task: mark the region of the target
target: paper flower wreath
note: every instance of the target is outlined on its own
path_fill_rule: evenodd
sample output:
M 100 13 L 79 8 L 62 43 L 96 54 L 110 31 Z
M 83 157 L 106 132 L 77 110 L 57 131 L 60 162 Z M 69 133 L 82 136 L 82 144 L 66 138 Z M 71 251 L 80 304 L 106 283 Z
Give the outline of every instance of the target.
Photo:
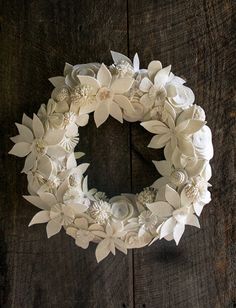
M 41 210 L 32 219 L 29 225 L 45 223 L 48 238 L 56 234 L 62 229 L 75 240 L 75 244 L 86 249 L 90 242 L 97 243 L 96 256 L 98 263 L 111 252 L 115 255 L 116 248 L 126 254 L 128 249 L 141 247 L 151 244 L 158 239 L 174 240 L 178 244 L 187 224 L 200 228 L 198 218 L 205 204 L 210 202 L 211 196 L 208 190 L 211 171 L 209 161 L 213 156 L 213 152 L 211 130 L 206 126 L 204 109 L 194 103 L 195 98 L 191 89 L 185 85 L 185 80 L 171 73 L 171 66 L 163 67 L 160 61 L 151 61 L 147 69 L 140 69 L 138 54 L 134 56 L 133 62 L 125 56 L 116 52 L 111 52 L 114 63 L 110 67 L 97 63 L 80 64 L 73 66 L 66 63 L 63 76 L 55 77 L 49 79 L 55 88 L 47 104 L 42 104 L 37 114 L 31 119 L 24 114 L 22 124 L 16 124 L 19 134 L 11 139 L 15 144 L 9 153 L 21 157 L 26 157 L 22 172 L 27 174 L 29 195 L 23 197 Z M 141 121 L 141 125 L 153 135 L 148 147 L 156 149 L 164 148 L 165 161 L 152 161 L 161 176 L 152 185 L 136 195 L 124 194 L 108 199 L 104 193 L 87 187 L 87 178 L 84 174 L 89 165 L 84 163 L 77 166 L 76 160 L 81 153 L 74 153 L 74 149 L 79 141 L 78 127 L 86 125 L 92 111 L 97 128 L 110 116 L 122 123 L 124 119 L 130 122 Z

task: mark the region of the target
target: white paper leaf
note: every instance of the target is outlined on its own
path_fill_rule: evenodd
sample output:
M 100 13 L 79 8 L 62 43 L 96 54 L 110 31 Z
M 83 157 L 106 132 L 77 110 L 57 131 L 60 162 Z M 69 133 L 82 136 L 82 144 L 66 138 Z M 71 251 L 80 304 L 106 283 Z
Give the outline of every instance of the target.
M 22 120 L 22 124 L 32 130 L 32 119 L 30 118 L 25 114 L 23 114 Z
M 42 201 L 49 206 L 49 208 L 58 203 L 57 200 L 53 194 L 46 192 L 42 193 L 39 193 L 39 195 Z
M 94 113 L 94 119 L 97 127 L 98 127 L 104 123 L 107 119 L 109 116 L 109 108 L 108 104 L 104 103 L 100 103 Z
M 148 204 L 147 203 L 147 207 L 156 215 L 160 217 L 167 217 L 171 215 L 173 211 L 173 209 L 171 205 L 167 202 L 161 201 L 160 201 L 152 203 Z
M 38 212 L 32 219 L 29 224 L 29 226 L 36 224 L 46 223 L 47 222 L 50 220 L 49 211 L 47 211 L 43 210 L 43 211 Z
M 139 86 L 139 89 L 143 92 L 148 92 L 149 90 L 153 85 L 153 84 L 150 80 L 149 78 L 145 77 L 144 77 L 141 82 Z
M 98 263 L 108 256 L 108 255 L 110 252 L 109 246 L 110 242 L 109 244 L 109 239 L 105 239 L 103 240 L 97 245 L 95 253 L 96 257 Z
M 22 141 L 29 143 L 32 143 L 33 139 L 34 139 L 32 131 L 26 126 L 22 125 L 23 124 L 16 123 L 17 128 L 22 139 Z
M 171 233 L 172 233 L 174 228 L 176 224 L 176 220 L 172 217 L 168 219 L 163 223 L 163 224 L 160 231 L 160 239 L 161 239 Z
M 44 128 L 42 123 L 36 114 L 34 114 L 33 117 L 33 130 L 35 138 L 39 139 L 43 137 L 44 133 Z
M 95 95 L 100 87 L 100 85 L 98 81 L 94 78 L 89 76 L 86 76 L 78 75 L 78 78 L 81 84 L 83 85 L 87 85 L 91 86 L 91 94 L 94 95 Z
M 166 177 L 160 177 L 162 178 L 158 178 L 151 186 L 152 187 L 159 190 L 167 184 L 169 183 L 169 179 Z
M 39 196 L 23 195 L 24 198 L 29 202 L 35 206 L 43 210 L 50 210 L 50 207 L 46 203 L 41 200 Z
M 130 59 L 124 55 L 118 52 L 112 51 L 111 50 L 112 59 L 113 57 L 114 64 L 118 64 L 122 62 L 122 61 L 126 61 L 130 64 L 132 64 Z
M 155 61 L 151 61 L 148 66 L 148 74 L 150 78 L 154 78 L 154 77 L 158 71 L 160 71 L 162 69 L 162 65 L 160 61 L 153 60 Z
M 139 57 L 137 53 L 135 53 L 133 60 L 133 67 L 135 72 L 138 72 L 139 70 L 140 64 Z
M 200 228 L 200 226 L 198 218 L 193 214 L 191 216 L 190 214 L 187 218 L 186 223 L 188 225 L 194 226 L 198 228 Z
M 87 114 L 83 114 L 79 116 L 78 115 L 76 122 L 77 125 L 81 127 L 86 126 L 89 120 L 89 115 Z
M 130 113 L 134 112 L 135 111 L 131 103 L 128 98 L 123 95 L 115 95 L 114 98 L 114 100 L 125 112 Z
M 154 164 L 158 172 L 163 176 L 170 176 L 172 171 L 172 165 L 169 161 L 163 160 L 161 161 L 153 161 Z
M 25 173 L 27 174 L 29 171 L 30 170 L 34 167 L 36 160 L 36 159 L 35 155 L 31 152 L 32 153 L 28 153 L 30 154 L 26 157 L 24 167 L 22 171 L 20 172 Z
M 129 91 L 134 81 L 134 79 L 127 77 L 123 77 L 125 78 L 121 78 L 114 80 L 114 81 L 111 85 L 111 90 L 116 94 L 121 94 L 125 93 Z
M 24 157 L 28 154 L 30 153 L 31 149 L 31 145 L 29 143 L 23 142 L 18 142 L 20 143 L 16 143 L 13 147 L 8 153 L 9 154 L 10 154 L 20 157 Z
M 61 76 L 56 76 L 58 77 L 53 77 L 49 78 L 49 80 L 52 84 L 54 87 L 58 87 L 59 88 L 65 85 L 65 77 Z
M 147 130 L 152 133 L 157 134 L 165 134 L 169 132 L 169 128 L 163 123 L 161 121 L 155 120 L 152 120 L 148 121 L 140 123 L 140 125 L 144 127 Z
M 110 105 L 110 115 L 121 123 L 123 123 L 122 111 L 121 110 L 119 106 L 119 104 L 118 106 L 115 102 L 111 102 Z
M 56 234 L 60 232 L 62 225 L 57 222 L 53 220 L 50 220 L 47 225 L 46 228 L 47 233 L 47 237 L 49 238 Z
M 149 144 L 148 143 L 148 147 L 156 149 L 164 147 L 169 140 L 170 139 L 170 135 L 169 133 L 167 134 L 159 135 L 155 135 L 154 138 L 153 136 Z
M 156 75 L 155 74 L 154 83 L 157 87 L 165 86 L 166 83 L 168 79 L 171 68 L 171 65 L 168 66 L 158 71 Z
M 112 79 L 111 73 L 110 72 L 104 64 L 103 62 L 97 74 L 97 80 L 99 81 L 100 85 L 105 87 L 109 87 Z
M 183 224 L 177 223 L 175 227 L 174 226 L 173 236 L 176 243 L 177 246 L 183 234 L 185 229 L 185 225 Z
M 58 129 L 54 130 L 48 130 L 46 134 L 44 139 L 47 143 L 49 145 L 56 145 L 60 143 L 64 137 L 65 135 L 65 130 L 61 129 Z
M 165 193 L 165 197 L 168 202 L 176 209 L 178 209 L 180 206 L 180 197 L 178 193 L 172 188 L 168 185 L 166 185 Z

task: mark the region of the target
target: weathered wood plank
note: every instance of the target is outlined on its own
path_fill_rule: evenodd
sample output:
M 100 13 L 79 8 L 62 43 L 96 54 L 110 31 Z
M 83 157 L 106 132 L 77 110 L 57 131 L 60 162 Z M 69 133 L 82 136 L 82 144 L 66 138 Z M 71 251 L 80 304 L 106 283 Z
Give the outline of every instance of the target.
M 46 78 L 62 73 L 64 61 L 74 64 L 97 60 L 111 63 L 109 53 L 110 49 L 127 53 L 127 26 L 126 3 L 122 1 L 96 1 L 92 0 L 86 1 L 16 1 L 2 1 L 0 22 L 1 26 L 1 108 L 0 112 L 2 141 L 1 146 L 1 219 L 1 242 L 0 272 L 1 306 L 16 308 L 45 307 L 132 307 L 132 255 L 127 257 L 118 253 L 116 258 L 109 257 L 105 262 L 97 265 L 94 254 L 94 246 L 84 251 L 75 246 L 72 239 L 62 233 L 47 241 L 43 224 L 28 230 L 27 226 L 31 218 L 37 212 L 20 196 L 26 193 L 26 179 L 20 172 L 23 162 L 13 157 L 7 157 L 11 144 L 8 138 L 16 133 L 13 122 L 21 120 L 22 113 L 26 112 L 30 115 L 38 109 L 41 103 L 46 103 L 52 89 Z M 89 125 L 81 131 L 81 142 L 78 149 L 88 154 L 83 160 L 94 162 L 88 173 L 92 184 L 111 195 L 124 191 L 130 191 L 129 136 L 129 126 L 126 124 L 122 126 L 114 120 L 110 120 L 97 130 L 91 118 Z
M 205 208 L 200 220 L 203 229 L 188 228 L 178 247 L 163 240 L 148 248 L 134 251 L 134 299 L 135 307 L 195 307 L 234 307 L 236 303 L 235 268 L 236 239 L 235 234 L 235 108 L 233 94 L 233 84 L 232 75 L 235 70 L 235 59 L 232 48 L 235 41 L 235 34 L 231 34 L 232 3 L 228 1 L 142 1 L 128 1 L 129 31 L 129 40 L 130 54 L 139 53 L 143 65 L 154 59 L 159 59 L 166 65 L 171 63 L 176 74 L 186 77 L 190 86 L 195 90 L 197 102 L 206 110 L 208 122 L 213 131 L 213 138 L 215 149 L 215 156 L 213 162 L 213 177 L 211 181 L 213 188 L 213 199 L 210 205 Z M 132 129 L 133 161 L 132 165 L 133 183 L 133 191 L 139 190 L 142 185 L 147 185 L 152 181 L 155 174 L 151 169 L 150 161 L 154 156 L 141 146 L 148 141 L 139 128 L 134 125 Z

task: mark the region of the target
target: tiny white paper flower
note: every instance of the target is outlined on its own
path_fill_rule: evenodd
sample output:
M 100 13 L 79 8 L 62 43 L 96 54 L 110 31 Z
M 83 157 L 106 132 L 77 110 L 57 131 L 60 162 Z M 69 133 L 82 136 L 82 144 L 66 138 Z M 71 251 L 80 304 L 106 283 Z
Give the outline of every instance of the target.
M 84 249 L 88 248 L 90 242 L 96 240 L 96 236 L 93 233 L 93 231 L 104 231 L 103 227 L 101 225 L 97 224 L 92 224 L 89 226 L 88 220 L 84 217 L 79 217 L 81 218 L 76 218 L 74 222 L 73 227 L 67 227 L 65 232 L 74 238 L 75 238 L 75 241 L 76 245 Z
M 94 231 L 94 234 L 102 238 L 103 238 L 99 243 L 96 248 L 96 253 L 95 251 L 97 262 L 103 261 L 102 260 L 106 257 L 107 257 L 110 252 L 114 255 L 115 255 L 115 249 L 119 250 L 125 254 L 127 254 L 127 249 L 123 240 L 121 240 L 121 236 L 122 238 L 126 233 L 123 226 L 121 222 L 110 222 L 112 223 L 107 223 L 105 230 L 105 232 L 101 231 Z

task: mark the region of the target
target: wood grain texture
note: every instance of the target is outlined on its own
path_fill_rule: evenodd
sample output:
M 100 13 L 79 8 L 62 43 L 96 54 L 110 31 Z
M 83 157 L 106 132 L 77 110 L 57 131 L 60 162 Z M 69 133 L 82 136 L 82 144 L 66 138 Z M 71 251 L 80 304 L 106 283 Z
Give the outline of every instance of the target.
M 0 307 L 13 308 L 57 307 L 62 308 L 123 308 L 128 307 L 149 308 L 209 308 L 232 308 L 236 306 L 236 285 L 235 158 L 236 112 L 234 92 L 234 79 L 236 68 L 234 52 L 235 44 L 235 34 L 232 30 L 233 4 L 228 0 L 192 0 L 188 1 L 154 0 L 45 0 L 7 1 L 1 0 L 0 5 L 0 84 L 1 102 L 0 115 L 1 153 L 0 176 Z M 97 60 L 110 63 L 109 49 L 133 55 L 138 51 L 143 67 L 154 58 L 162 61 L 164 65 L 171 63 L 175 73 L 188 79 L 188 84 L 195 90 L 197 102 L 206 110 L 209 125 L 212 129 L 215 149 L 215 156 L 212 162 L 213 170 L 212 186 L 213 200 L 200 217 L 202 229 L 188 228 L 178 247 L 173 243 L 161 241 L 148 248 L 133 251 L 126 256 L 119 254 L 114 258 L 109 256 L 102 264 L 96 265 L 93 246 L 86 250 L 78 249 L 72 240 L 62 233 L 47 241 L 43 226 L 35 226 L 28 230 L 27 224 L 36 211 L 20 196 L 26 193 L 26 179 L 20 172 L 24 162 L 7 154 L 12 145 L 8 138 L 16 133 L 13 122 L 20 122 L 23 111 L 31 115 L 42 103 L 46 103 L 52 89 L 46 78 L 62 73 L 64 61 L 73 64 Z M 88 126 L 81 129 L 78 150 L 87 153 L 82 161 L 93 162 L 88 171 L 91 184 L 111 195 L 129 191 L 137 192 L 154 181 L 158 176 L 150 160 L 163 158 L 162 151 L 155 151 L 145 148 L 151 136 L 137 124 L 120 124 L 111 118 L 97 130 L 91 118 Z
M 126 3 L 118 1 L 57 1 L 3 1 L 1 13 L 1 43 L 1 133 L 4 137 L 2 141 L 1 154 L 4 163 L 1 167 L 1 173 L 4 177 L 1 182 L 1 228 L 2 232 L 1 245 L 1 303 L 6 307 L 18 308 L 45 307 L 114 307 L 133 307 L 132 263 L 132 255 L 125 256 L 119 252 L 115 258 L 110 257 L 100 265 L 96 263 L 94 246 L 87 250 L 78 249 L 75 245 L 73 239 L 62 233 L 47 241 L 44 225 L 38 226 L 29 230 L 27 226 L 31 217 L 38 211 L 29 205 L 20 195 L 26 194 L 26 179 L 20 172 L 23 162 L 6 154 L 12 145 L 8 138 L 16 133 L 14 122 L 20 122 L 22 113 L 26 112 L 30 115 L 38 109 L 41 103 L 46 103 L 52 89 L 47 79 L 62 73 L 65 61 L 72 64 L 83 63 L 96 60 L 111 63 L 110 48 L 127 53 L 127 24 Z M 100 129 L 96 129 L 92 118 L 89 125 L 81 130 L 81 141 L 77 149 L 88 154 L 82 159 L 87 162 L 94 160 L 89 172 L 92 185 L 96 183 L 98 188 L 112 195 L 121 191 L 130 191 L 131 187 L 129 142 L 129 124 L 121 125 L 109 119 Z
M 212 163 L 213 171 L 212 186 L 213 200 L 209 206 L 204 210 L 200 220 L 202 229 L 188 228 L 177 248 L 174 243 L 162 240 L 149 248 L 134 251 L 134 301 L 135 307 L 187 307 L 201 308 L 206 307 L 236 307 L 236 273 L 235 192 L 235 130 L 236 126 L 235 99 L 233 95 L 233 73 L 235 74 L 235 59 L 232 54 L 235 41 L 235 35 L 232 31 L 232 3 L 228 1 L 129 1 L 128 11 L 129 17 L 129 50 L 131 56 L 137 51 L 145 65 L 152 59 L 161 60 L 165 65 L 172 64 L 172 69 L 176 74 L 187 78 L 189 86 L 194 89 L 196 96 L 196 102 L 206 110 L 208 125 L 212 128 L 215 153 Z M 146 148 L 139 146 L 138 155 L 136 149 L 138 140 L 149 142 L 138 127 L 134 126 L 132 130 L 132 145 L 133 149 L 132 172 L 132 184 L 134 189 L 148 183 L 154 174 L 151 170 L 150 161 L 153 157 L 153 153 L 149 153 Z M 156 158 L 160 159 L 160 154 L 156 153 Z

